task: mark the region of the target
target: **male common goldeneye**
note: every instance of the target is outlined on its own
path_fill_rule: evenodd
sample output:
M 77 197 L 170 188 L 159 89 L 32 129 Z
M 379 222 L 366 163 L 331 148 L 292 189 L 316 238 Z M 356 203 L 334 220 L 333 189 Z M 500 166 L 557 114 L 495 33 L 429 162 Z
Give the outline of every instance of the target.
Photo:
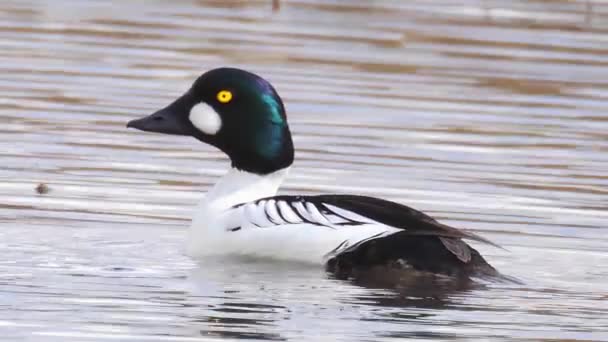
M 398 203 L 366 196 L 334 194 L 313 196 L 275 195 L 294 160 L 294 149 L 283 102 L 271 84 L 255 74 L 235 68 L 218 68 L 202 74 L 187 92 L 168 106 L 146 117 L 128 122 L 127 126 L 146 131 L 189 136 L 216 147 L 228 155 L 233 168 L 207 192 L 192 221 L 188 252 L 192 256 L 226 255 L 249 256 L 321 264 L 334 273 L 344 276 L 379 266 L 459 276 L 492 275 L 498 274 L 478 252 L 461 239 L 468 239 L 494 244 L 477 235 L 442 224 L 423 213 Z

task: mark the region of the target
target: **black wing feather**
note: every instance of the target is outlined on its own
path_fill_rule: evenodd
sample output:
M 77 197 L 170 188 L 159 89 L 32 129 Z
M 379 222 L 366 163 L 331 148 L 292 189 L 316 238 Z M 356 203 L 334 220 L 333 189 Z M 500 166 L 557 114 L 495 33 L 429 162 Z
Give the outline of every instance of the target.
M 412 235 L 429 235 L 450 238 L 458 238 L 474 240 L 494 246 L 498 248 L 503 248 L 489 240 L 470 232 L 448 226 L 437 221 L 431 217 L 419 211 L 404 205 L 394 202 L 372 197 L 353 195 L 320 195 L 316 196 L 311 196 L 306 199 L 312 202 L 322 204 L 329 204 L 350 211 L 369 218 L 375 221 L 394 227 L 404 229 L 405 232 Z

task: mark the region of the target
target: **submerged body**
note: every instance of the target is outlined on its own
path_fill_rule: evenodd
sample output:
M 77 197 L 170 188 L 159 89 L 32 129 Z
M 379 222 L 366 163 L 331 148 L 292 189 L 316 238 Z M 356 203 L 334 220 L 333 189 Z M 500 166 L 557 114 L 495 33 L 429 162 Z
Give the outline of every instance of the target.
M 493 244 L 474 234 L 442 224 L 427 215 L 401 204 L 371 197 L 353 195 L 277 196 L 277 192 L 294 159 L 293 145 L 282 101 L 270 83 L 256 75 L 239 69 L 221 68 L 204 73 L 185 94 L 167 107 L 147 117 L 129 122 L 128 126 L 148 131 L 192 136 L 225 152 L 232 160 L 232 168 L 203 198 L 193 218 L 187 249 L 189 254 L 195 257 L 214 256 L 242 256 L 327 265 L 327 269 L 342 278 L 356 275 L 371 269 L 386 267 L 390 270 L 411 270 L 456 276 L 497 275 L 496 271 L 478 252 L 462 240 L 467 239 Z

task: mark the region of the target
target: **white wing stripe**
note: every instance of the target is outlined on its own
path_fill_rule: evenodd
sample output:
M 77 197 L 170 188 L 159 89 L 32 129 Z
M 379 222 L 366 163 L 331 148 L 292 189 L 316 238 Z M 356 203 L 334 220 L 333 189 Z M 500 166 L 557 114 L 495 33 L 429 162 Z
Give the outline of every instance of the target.
M 293 211 L 285 201 L 278 201 L 277 204 L 279 211 L 280 214 L 284 219 L 287 223 L 301 223 L 302 221 Z
M 327 204 L 323 204 L 325 207 L 337 215 L 349 221 L 364 223 L 375 223 L 377 224 L 378 223 L 366 217 L 357 214 L 351 211 L 346 210 L 333 205 Z
M 331 226 L 332 224 L 318 209 L 315 205 L 309 202 L 306 202 L 306 207 L 311 216 L 314 221 L 327 226 Z
M 276 201 L 272 199 L 266 202 L 265 210 L 269 217 L 269 219 L 277 225 L 284 224 L 285 222 L 281 216 L 279 214 L 276 205 Z
M 293 203 L 293 205 L 301 217 L 303 217 L 305 221 L 311 222 L 314 223 L 318 223 L 310 214 L 306 209 L 303 203 L 304 202 L 297 202 Z

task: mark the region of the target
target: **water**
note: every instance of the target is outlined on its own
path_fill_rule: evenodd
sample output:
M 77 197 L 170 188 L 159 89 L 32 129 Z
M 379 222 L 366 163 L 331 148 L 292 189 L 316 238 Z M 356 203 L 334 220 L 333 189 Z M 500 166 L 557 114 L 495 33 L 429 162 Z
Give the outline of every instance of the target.
M 324 341 L 453 340 L 608 341 L 608 240 L 606 236 L 608 180 L 608 51 L 606 41 L 608 5 L 602 3 L 533 1 L 283 1 L 279 12 L 271 11 L 271 1 L 14 1 L 0 3 L 0 299 L 0 339 L 10 341 L 205 341 L 227 339 Z M 209 261 L 201 265 L 184 255 L 184 238 L 194 204 L 229 164 L 220 153 L 189 138 L 149 134 L 125 129 L 125 122 L 160 108 L 182 93 L 201 72 L 223 65 L 239 66 L 261 74 L 273 82 L 285 100 L 297 150 L 297 160 L 282 193 L 350 192 L 385 197 L 421 209 L 449 224 L 470 229 L 506 247 L 509 251 L 473 244 L 502 272 L 523 280 L 523 285 L 489 283 L 470 286 L 413 282 L 396 291 L 378 284 L 336 281 L 316 268 L 278 263 L 243 263 L 227 260 Z M 50 192 L 39 195 L 34 188 L 45 182 Z

